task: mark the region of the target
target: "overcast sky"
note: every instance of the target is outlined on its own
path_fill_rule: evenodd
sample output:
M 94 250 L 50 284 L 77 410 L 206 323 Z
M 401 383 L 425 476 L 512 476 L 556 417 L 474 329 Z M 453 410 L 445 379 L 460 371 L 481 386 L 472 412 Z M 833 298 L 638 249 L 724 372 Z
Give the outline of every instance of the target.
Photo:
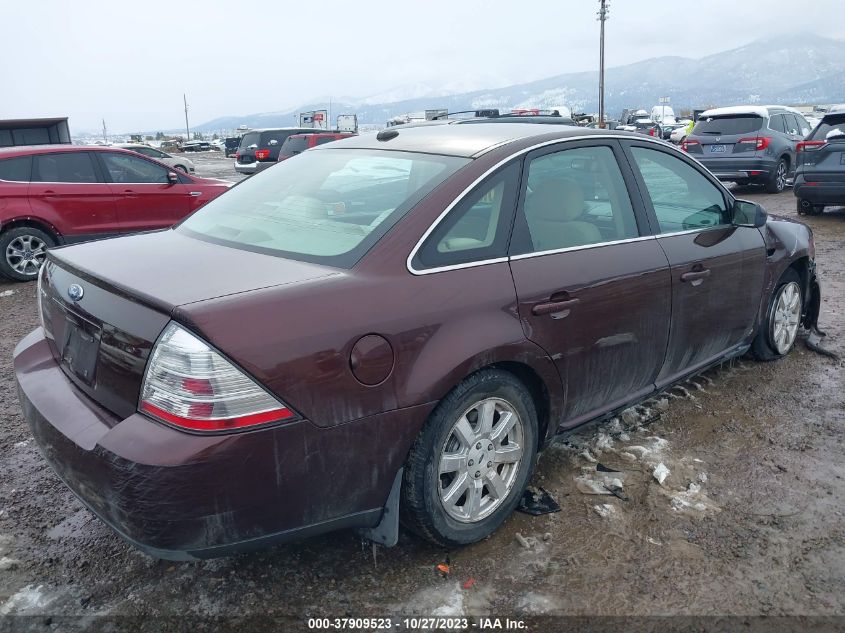
M 221 116 L 290 110 L 319 96 L 362 98 L 418 83 L 439 87 L 486 88 L 533 80 L 570 71 L 591 70 L 598 68 L 598 0 L 551 0 L 543 3 L 513 0 L 400 2 L 384 0 L 302 2 L 207 0 L 200 2 L 146 0 L 96 1 L 90 0 L 3 0 L 0 50 L 0 118 L 70 115 L 71 132 L 99 128 L 104 117 L 111 132 L 176 128 L 183 124 L 182 94 L 187 92 L 192 125 Z M 711 0 L 685 3 L 666 0 L 612 0 L 607 43 L 607 61 L 612 67 L 660 55 L 702 56 L 740 46 L 758 37 L 803 32 L 845 39 L 842 0 Z

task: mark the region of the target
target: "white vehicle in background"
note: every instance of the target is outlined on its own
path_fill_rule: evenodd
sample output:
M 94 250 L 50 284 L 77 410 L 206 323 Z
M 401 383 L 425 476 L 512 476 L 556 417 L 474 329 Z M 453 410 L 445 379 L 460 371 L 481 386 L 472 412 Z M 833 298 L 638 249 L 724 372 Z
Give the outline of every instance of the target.
M 657 123 L 675 123 L 676 121 L 675 114 L 673 108 L 670 106 L 664 104 L 654 106 L 651 111 L 650 119 Z
M 183 156 L 174 156 L 160 150 L 147 145 L 126 143 L 120 143 L 113 146 L 133 151 L 157 160 L 169 166 L 187 173 L 194 173 L 195 167 L 192 161 Z
M 675 144 L 680 144 L 686 137 L 688 133 L 690 120 L 683 120 L 679 122 L 684 125 L 672 131 L 670 135 L 670 141 Z

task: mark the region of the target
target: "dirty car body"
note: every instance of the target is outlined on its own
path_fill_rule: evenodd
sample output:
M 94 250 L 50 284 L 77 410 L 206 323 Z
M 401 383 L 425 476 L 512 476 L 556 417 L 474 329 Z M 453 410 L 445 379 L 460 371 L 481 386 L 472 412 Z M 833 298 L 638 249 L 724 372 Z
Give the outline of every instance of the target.
M 539 449 L 556 434 L 621 409 L 727 358 L 746 352 L 771 311 L 770 298 L 785 274 L 801 276 L 803 324 L 812 326 L 819 306 L 811 231 L 803 225 L 767 216 L 757 205 L 738 202 L 710 173 L 680 152 L 641 135 L 537 125 L 480 124 L 423 127 L 341 140 L 302 154 L 235 187 L 174 229 L 52 250 L 39 278 L 38 296 L 43 325 L 19 343 L 14 360 L 22 408 L 42 453 L 68 487 L 121 536 L 153 555 L 173 559 L 205 558 L 341 528 L 369 528 L 374 539 L 395 543 L 395 525 L 402 469 L 439 408 L 464 380 L 492 369 L 523 384 L 535 414 Z M 236 384 L 240 400 L 215 401 L 223 384 Z M 226 376 L 209 381 L 193 373 L 214 370 Z

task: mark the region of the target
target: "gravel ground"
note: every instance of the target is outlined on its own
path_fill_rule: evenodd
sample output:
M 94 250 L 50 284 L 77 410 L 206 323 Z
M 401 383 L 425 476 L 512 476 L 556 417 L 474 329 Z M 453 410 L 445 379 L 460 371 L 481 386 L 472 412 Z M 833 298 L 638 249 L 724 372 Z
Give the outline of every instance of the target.
M 277 615 L 305 616 L 373 616 L 393 614 L 742 615 L 845 616 L 845 460 L 845 374 L 843 364 L 808 351 L 801 342 L 784 361 L 762 364 L 744 360 L 712 371 L 647 408 L 626 413 L 624 419 L 579 431 L 543 454 L 534 480 L 559 500 L 562 512 L 538 517 L 517 513 L 489 540 L 448 553 L 403 531 L 397 548 L 373 548 L 348 531 L 336 533 L 241 556 L 196 563 L 174 563 L 150 559 L 124 543 L 90 514 L 63 486 L 42 459 L 21 416 L 15 392 L 11 358 L 13 346 L 37 324 L 33 284 L 0 283 L 0 464 L 0 614 L 91 615 L 95 614 L 224 616 Z M 845 208 L 804 219 L 815 230 L 819 271 L 824 295 L 820 322 L 829 335 L 824 344 L 845 357 L 845 334 L 840 316 L 845 306 Z M 231 160 L 197 154 L 197 174 L 236 179 Z M 778 196 L 742 192 L 774 212 L 794 217 L 795 202 L 790 191 Z M 619 477 L 628 500 L 582 493 L 591 480 Z M 660 463 L 670 471 L 661 486 L 652 473 Z M 594 458 L 619 473 L 596 473 Z M 435 568 L 448 560 L 448 576 Z

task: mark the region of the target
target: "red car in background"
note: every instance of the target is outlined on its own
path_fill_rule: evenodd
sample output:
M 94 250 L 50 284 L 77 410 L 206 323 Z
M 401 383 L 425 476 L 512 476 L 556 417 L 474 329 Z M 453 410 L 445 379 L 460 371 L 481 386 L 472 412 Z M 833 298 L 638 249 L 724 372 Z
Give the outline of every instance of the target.
M 228 189 L 232 183 L 187 175 L 157 161 L 133 152 L 116 148 L 50 145 L 0 148 L 0 274 L 15 280 L 26 281 L 35 279 L 49 247 L 115 235 L 169 227 Z
M 355 136 L 357 134 L 350 132 L 323 132 L 325 133 L 303 134 L 295 134 L 288 137 L 283 144 L 280 150 L 277 162 L 280 162 L 311 148 L 338 140 Z

